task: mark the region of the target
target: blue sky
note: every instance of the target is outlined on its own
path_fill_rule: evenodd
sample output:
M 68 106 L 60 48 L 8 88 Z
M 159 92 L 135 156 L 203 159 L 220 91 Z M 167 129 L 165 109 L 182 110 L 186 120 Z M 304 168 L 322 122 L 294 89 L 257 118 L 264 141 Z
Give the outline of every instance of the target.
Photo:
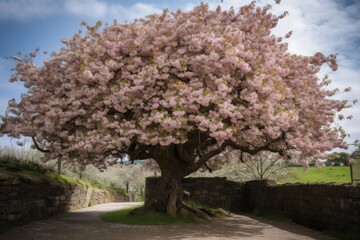
M 25 90 L 20 83 L 9 83 L 8 80 L 12 74 L 11 70 L 15 63 L 5 59 L 19 52 L 27 54 L 33 51 L 38 47 L 49 52 L 56 51 L 63 46 L 60 41 L 63 38 L 69 38 L 78 31 L 82 20 L 92 24 L 99 20 L 106 22 L 111 22 L 116 19 L 120 22 L 129 21 L 152 13 L 161 12 L 163 8 L 188 10 L 202 1 L 192 0 L 172 1 L 158 0 L 120 1 L 110 0 L 0 0 L 0 115 L 5 113 L 7 101 L 13 98 L 18 99 Z M 341 89 L 351 86 L 353 91 L 348 94 L 338 94 L 337 98 L 353 100 L 360 98 L 360 0 L 282 0 L 282 4 L 273 6 L 272 12 L 279 14 L 286 10 L 290 14 L 280 22 L 274 33 L 279 36 L 283 36 L 292 29 L 293 34 L 289 41 L 289 51 L 299 54 L 310 55 L 320 51 L 325 54 L 338 53 L 339 70 L 334 73 L 328 68 L 324 68 L 319 77 L 328 74 L 333 81 L 332 87 L 337 87 Z M 360 138 L 360 104 L 343 112 L 354 116 L 352 120 L 339 123 L 351 134 L 348 143 Z M 224 8 L 232 6 L 236 8 L 252 1 L 250 0 L 225 0 L 221 3 Z M 0 146 L 15 145 L 15 141 L 3 136 L 0 140 Z M 219 4 L 221 0 L 203 0 L 213 8 Z M 258 0 L 258 5 L 273 4 L 274 0 Z M 40 54 L 35 63 L 40 65 L 45 58 Z M 350 147 L 349 152 L 353 151 L 355 147 Z

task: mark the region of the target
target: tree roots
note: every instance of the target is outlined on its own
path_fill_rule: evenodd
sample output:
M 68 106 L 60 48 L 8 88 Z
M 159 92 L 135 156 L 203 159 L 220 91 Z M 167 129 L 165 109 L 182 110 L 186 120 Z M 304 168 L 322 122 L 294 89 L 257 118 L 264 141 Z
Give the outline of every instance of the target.
M 223 217 L 230 216 L 229 212 L 220 208 L 215 209 L 203 206 L 197 207 L 193 207 L 189 205 L 184 202 L 183 201 L 179 207 L 178 205 L 177 216 L 175 217 L 178 217 L 189 220 L 194 221 L 210 221 L 218 217 Z M 159 211 L 159 209 L 147 206 L 142 206 L 144 207 L 137 208 L 133 210 L 128 214 L 132 216 L 135 215 L 142 215 L 147 213 L 148 212 L 153 211 L 162 212 L 166 213 L 166 211 Z

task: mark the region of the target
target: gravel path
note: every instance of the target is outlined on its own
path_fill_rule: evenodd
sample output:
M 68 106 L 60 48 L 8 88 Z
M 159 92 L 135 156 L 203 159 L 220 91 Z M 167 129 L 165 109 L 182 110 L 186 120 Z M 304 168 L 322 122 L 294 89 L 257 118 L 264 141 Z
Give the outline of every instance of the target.
M 81 240 L 122 240 L 140 240 L 148 239 L 155 240 L 160 239 L 168 240 L 187 239 L 191 240 L 204 239 L 214 240 L 227 239 L 252 239 L 290 240 L 333 239 L 320 233 L 298 225 L 281 223 L 255 218 L 249 216 L 233 214 L 231 217 L 219 219 L 211 222 L 202 224 L 186 225 L 150 226 L 128 225 L 122 224 L 108 223 L 101 220 L 100 216 L 106 212 L 128 207 L 139 203 L 108 203 L 74 211 L 63 215 L 43 220 L 33 222 L 29 224 L 12 229 L 0 235 L 0 240 L 58 240 L 62 239 Z

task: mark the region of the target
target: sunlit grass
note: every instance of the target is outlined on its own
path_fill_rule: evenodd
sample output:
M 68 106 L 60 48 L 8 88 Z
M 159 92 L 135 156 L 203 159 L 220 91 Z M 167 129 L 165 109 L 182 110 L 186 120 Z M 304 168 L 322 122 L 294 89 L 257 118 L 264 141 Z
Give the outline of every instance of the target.
M 293 174 L 290 174 L 290 178 L 279 181 L 279 183 L 322 183 L 332 182 L 339 183 L 350 183 L 351 181 L 350 170 L 349 166 L 329 166 L 322 168 L 310 167 L 307 172 L 303 172 L 303 168 L 299 167 L 290 167 L 290 169 Z
M 103 186 L 99 184 L 93 184 L 85 180 L 68 176 L 63 174 L 57 174 L 53 168 L 39 162 L 27 160 L 27 161 L 20 159 L 21 155 L 17 153 L 15 149 L 4 151 L 0 148 L 0 173 L 4 175 L 12 176 L 17 178 L 26 179 L 34 182 L 38 182 L 47 181 L 54 185 L 64 186 L 68 184 L 72 185 L 79 184 L 83 185 L 87 188 L 95 188 L 106 189 L 113 192 L 121 193 L 125 193 L 124 189 L 107 186 Z

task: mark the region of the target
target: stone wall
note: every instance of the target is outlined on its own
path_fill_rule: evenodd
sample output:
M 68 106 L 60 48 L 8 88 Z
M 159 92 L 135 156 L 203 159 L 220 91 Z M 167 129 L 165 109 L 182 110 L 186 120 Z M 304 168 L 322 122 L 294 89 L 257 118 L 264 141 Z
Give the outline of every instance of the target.
M 289 217 L 295 222 L 312 228 L 319 229 L 360 230 L 360 184 L 332 184 L 328 183 L 320 184 L 290 184 L 278 185 L 272 181 L 251 181 L 246 183 L 245 188 L 245 198 L 247 199 L 248 209 L 263 209 L 281 212 Z
M 58 184 L 41 179 L 22 178 L 0 177 L 0 221 L 6 221 L 23 220 L 36 219 L 61 213 L 76 209 L 98 204 L 117 201 L 129 201 L 129 196 L 102 189 L 96 189 L 88 188 L 80 184 Z
M 289 217 L 295 222 L 312 228 L 319 229 L 360 230 L 360 184 L 290 184 L 278 185 L 272 181 L 251 181 L 244 183 L 238 183 L 226 180 L 226 178 L 183 178 L 184 190 L 190 194 L 188 197 L 200 201 L 209 205 L 220 207 L 234 212 L 238 211 L 262 209 L 280 212 Z M 146 178 L 145 202 L 148 202 L 155 190 L 159 178 Z
M 244 183 L 239 183 L 225 180 L 227 178 L 184 178 L 182 181 L 185 194 L 185 199 L 190 198 L 201 202 L 206 204 L 210 206 L 214 206 L 223 208 L 232 211 L 236 211 L 243 210 L 246 206 L 244 197 L 245 185 Z M 151 178 L 146 178 L 145 203 L 150 199 L 155 191 L 156 185 L 160 178 L 149 177 Z

